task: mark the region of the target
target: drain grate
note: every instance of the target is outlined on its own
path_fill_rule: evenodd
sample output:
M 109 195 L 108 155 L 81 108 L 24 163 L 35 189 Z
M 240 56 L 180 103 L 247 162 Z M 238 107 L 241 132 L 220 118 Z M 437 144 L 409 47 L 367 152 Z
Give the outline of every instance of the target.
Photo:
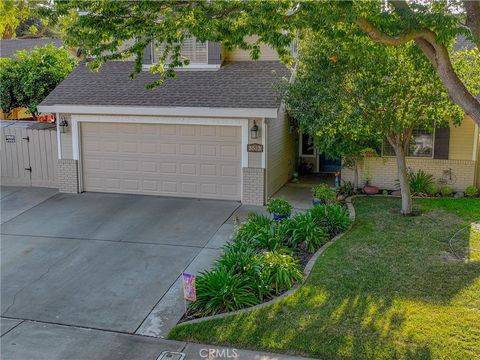
M 165 351 L 161 353 L 157 359 L 158 360 L 184 360 L 185 356 L 185 353 L 175 352 L 169 351 Z

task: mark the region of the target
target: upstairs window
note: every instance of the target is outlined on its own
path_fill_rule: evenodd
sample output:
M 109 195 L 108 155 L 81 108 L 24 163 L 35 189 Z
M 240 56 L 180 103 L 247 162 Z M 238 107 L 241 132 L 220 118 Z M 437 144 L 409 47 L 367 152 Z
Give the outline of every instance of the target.
M 408 150 L 406 156 L 411 157 L 421 157 L 432 158 L 433 156 L 434 140 L 434 133 L 429 131 L 422 127 L 418 127 L 413 130 Z M 384 139 L 383 144 L 383 156 L 396 156 L 393 148 L 390 144 L 387 139 Z
M 197 41 L 193 36 L 192 38 L 186 39 L 182 45 L 181 50 L 181 55 L 183 59 L 188 59 L 190 62 L 190 64 L 208 64 L 208 48 L 206 42 L 201 42 Z M 154 62 L 162 56 L 164 48 L 163 44 L 154 46 Z

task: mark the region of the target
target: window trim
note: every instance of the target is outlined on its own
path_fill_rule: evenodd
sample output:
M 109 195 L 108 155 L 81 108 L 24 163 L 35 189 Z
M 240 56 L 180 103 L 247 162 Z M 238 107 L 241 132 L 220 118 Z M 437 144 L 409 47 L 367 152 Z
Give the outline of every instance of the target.
M 435 137 L 436 127 L 433 127 L 433 130 L 431 134 L 432 136 L 432 152 L 430 156 L 416 156 L 406 155 L 405 157 L 408 159 L 434 159 L 435 151 Z M 388 158 L 395 158 L 395 155 L 385 155 L 384 150 L 386 140 L 388 143 L 388 140 L 384 137 L 382 141 L 381 157 Z

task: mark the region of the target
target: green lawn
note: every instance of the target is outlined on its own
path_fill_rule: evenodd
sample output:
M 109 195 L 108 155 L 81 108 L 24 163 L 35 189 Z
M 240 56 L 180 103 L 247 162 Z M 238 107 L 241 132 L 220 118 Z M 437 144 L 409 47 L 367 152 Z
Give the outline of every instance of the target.
M 416 217 L 399 216 L 399 199 L 379 198 L 358 198 L 354 202 L 357 213 L 357 219 L 352 229 L 319 258 L 306 284 L 293 295 L 278 303 L 264 309 L 241 315 L 185 326 L 177 326 L 170 332 L 170 338 L 304 355 L 326 359 L 354 358 L 363 359 L 439 359 L 480 359 L 480 257 L 471 248 L 480 249 L 480 236 L 472 231 L 459 231 L 454 246 L 469 258 L 465 261 L 458 260 L 450 250 L 449 241 L 451 236 L 474 220 L 480 220 L 480 199 L 422 199 L 416 201 L 416 206 L 423 213 Z

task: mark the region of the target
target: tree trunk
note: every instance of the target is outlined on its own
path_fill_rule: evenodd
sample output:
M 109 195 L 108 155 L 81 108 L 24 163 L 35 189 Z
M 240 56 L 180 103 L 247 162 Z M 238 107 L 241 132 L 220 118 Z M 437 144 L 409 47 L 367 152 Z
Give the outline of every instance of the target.
M 392 144 L 395 152 L 399 178 L 401 194 L 402 204 L 401 213 L 404 215 L 408 215 L 412 213 L 413 207 L 412 199 L 410 189 L 407 173 L 406 159 L 405 154 L 405 150 L 403 146 L 396 144 Z

